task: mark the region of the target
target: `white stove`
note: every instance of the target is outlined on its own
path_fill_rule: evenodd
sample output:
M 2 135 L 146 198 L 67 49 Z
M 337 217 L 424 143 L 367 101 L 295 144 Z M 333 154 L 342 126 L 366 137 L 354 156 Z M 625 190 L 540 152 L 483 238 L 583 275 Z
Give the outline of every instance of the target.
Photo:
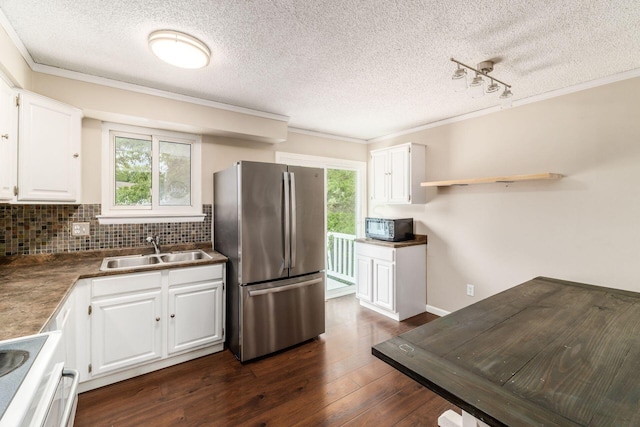
M 56 331 L 0 342 L 0 351 L 5 362 L 9 362 L 5 369 L 0 368 L 0 411 L 0 427 L 33 426 L 63 426 L 72 425 L 77 401 L 77 385 L 79 377 L 77 371 L 64 369 L 64 354 L 61 343 L 61 333 Z

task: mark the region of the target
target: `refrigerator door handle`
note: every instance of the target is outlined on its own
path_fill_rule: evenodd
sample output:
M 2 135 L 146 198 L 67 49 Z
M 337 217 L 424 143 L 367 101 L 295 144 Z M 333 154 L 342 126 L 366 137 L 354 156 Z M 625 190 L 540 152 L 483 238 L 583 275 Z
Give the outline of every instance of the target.
M 247 292 L 250 297 L 268 294 L 287 291 L 294 289 L 303 287 L 308 286 L 322 282 L 323 280 L 322 278 L 314 279 L 298 283 L 270 288 L 257 290 L 254 290 Z
M 291 199 L 291 246 L 290 267 L 294 268 L 296 263 L 297 245 L 297 223 L 296 200 L 296 196 L 295 175 L 293 172 L 289 172 L 291 184 L 290 183 Z
M 289 181 L 288 172 L 283 172 L 284 190 L 284 258 L 284 268 L 286 269 L 290 267 L 290 244 L 291 240 L 290 233 L 290 200 Z

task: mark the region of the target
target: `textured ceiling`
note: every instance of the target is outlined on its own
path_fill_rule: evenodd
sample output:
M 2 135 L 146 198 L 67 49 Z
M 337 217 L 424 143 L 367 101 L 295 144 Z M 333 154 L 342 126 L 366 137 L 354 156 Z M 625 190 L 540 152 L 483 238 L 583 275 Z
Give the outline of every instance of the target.
M 497 0 L 493 1 L 289 0 L 81 0 L 0 0 L 0 7 L 35 63 L 290 117 L 291 127 L 362 139 L 369 139 L 497 105 L 497 93 L 473 100 L 465 94 L 453 92 L 450 79 L 455 66 L 449 60 L 450 56 L 473 66 L 488 58 L 497 61 L 493 74 L 513 86 L 514 101 L 640 68 L 640 2 L 636 0 Z M 200 70 L 182 70 L 160 62 L 148 50 L 147 36 L 157 29 L 173 29 L 191 34 L 205 42 L 213 52 L 210 66 Z

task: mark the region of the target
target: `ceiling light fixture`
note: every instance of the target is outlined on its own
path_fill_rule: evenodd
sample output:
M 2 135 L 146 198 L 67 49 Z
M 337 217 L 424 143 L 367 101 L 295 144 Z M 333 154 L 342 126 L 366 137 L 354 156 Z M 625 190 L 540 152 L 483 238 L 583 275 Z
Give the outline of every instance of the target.
M 453 58 L 450 60 L 458 65 L 452 77 L 455 85 L 455 91 L 462 91 L 466 89 L 468 94 L 473 98 L 478 98 L 483 96 L 484 92 L 489 93 L 493 93 L 500 90 L 499 82 L 505 88 L 499 97 L 500 103 L 502 108 L 506 108 L 511 107 L 513 94 L 510 85 L 488 74 L 493 71 L 494 61 L 485 61 L 478 64 L 477 69 L 460 62 Z M 476 73 L 475 76 L 467 85 L 467 75 L 466 68 Z M 483 76 L 490 79 L 491 83 L 485 89 Z
M 454 84 L 455 91 L 458 92 L 465 91 L 467 88 L 467 73 L 466 69 L 462 68 L 458 64 L 458 67 L 454 73 L 452 77 Z
M 201 41 L 187 34 L 171 30 L 159 30 L 150 34 L 148 40 L 149 46 L 152 52 L 160 59 L 172 65 L 183 68 L 193 69 L 202 68 L 209 64 L 211 54 L 209 48 Z

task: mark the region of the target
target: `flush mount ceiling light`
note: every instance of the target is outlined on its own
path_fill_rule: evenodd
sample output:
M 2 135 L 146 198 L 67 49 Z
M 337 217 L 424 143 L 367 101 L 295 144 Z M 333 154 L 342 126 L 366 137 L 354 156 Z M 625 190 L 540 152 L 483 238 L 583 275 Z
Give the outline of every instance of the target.
M 148 43 L 151 50 L 158 58 L 172 65 L 183 68 L 193 69 L 202 68 L 209 64 L 211 54 L 209 48 L 201 41 L 187 34 L 171 30 L 160 30 L 154 32 L 149 35 Z
M 484 93 L 494 93 L 499 91 L 500 87 L 499 83 L 504 87 L 503 91 L 499 98 L 502 108 L 507 108 L 511 106 L 513 96 L 510 85 L 488 74 L 493 71 L 494 62 L 490 61 L 485 61 L 478 64 L 477 68 L 471 67 L 452 58 L 450 60 L 458 65 L 452 77 L 456 91 L 461 91 L 466 89 L 470 97 L 477 98 L 482 97 Z M 467 84 L 467 75 L 466 68 L 472 71 L 476 74 L 471 81 Z M 484 89 L 485 82 L 483 76 L 489 79 L 491 83 Z

